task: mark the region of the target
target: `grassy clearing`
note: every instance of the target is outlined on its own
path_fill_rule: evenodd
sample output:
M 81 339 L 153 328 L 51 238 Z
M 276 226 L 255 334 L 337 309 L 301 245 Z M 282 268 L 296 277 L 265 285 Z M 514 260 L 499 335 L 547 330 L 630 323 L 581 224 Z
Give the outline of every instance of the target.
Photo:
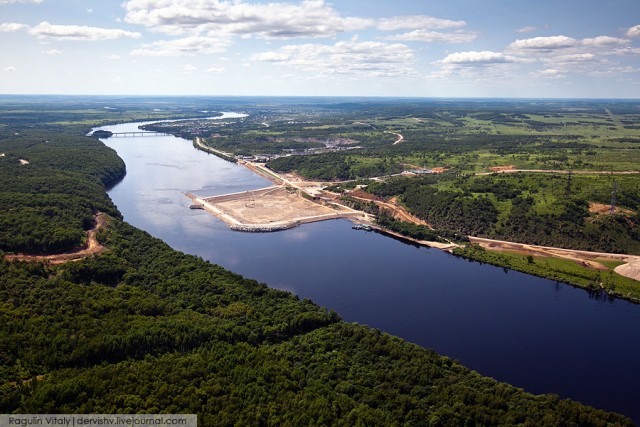
M 621 265 L 625 264 L 625 263 L 621 261 L 609 260 L 599 259 L 594 260 L 602 264 L 612 270 Z
M 596 270 L 582 266 L 575 261 L 557 258 L 528 256 L 519 253 L 490 251 L 475 245 L 468 246 L 454 251 L 456 255 L 486 263 L 566 283 L 583 288 L 589 291 L 598 292 L 605 292 L 609 295 L 623 298 L 640 303 L 640 282 L 619 275 L 612 270 L 606 271 Z M 620 264 L 613 262 L 602 262 L 610 268 Z

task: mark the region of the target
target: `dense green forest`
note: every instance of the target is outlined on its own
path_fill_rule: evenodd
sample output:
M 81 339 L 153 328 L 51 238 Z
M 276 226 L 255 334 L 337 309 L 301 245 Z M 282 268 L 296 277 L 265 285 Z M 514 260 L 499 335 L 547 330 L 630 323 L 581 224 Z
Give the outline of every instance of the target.
M 417 216 L 426 220 L 437 229 L 450 229 L 469 235 L 542 245 L 608 252 L 640 254 L 640 216 L 637 211 L 640 204 L 640 177 L 635 175 L 621 176 L 550 174 L 517 173 L 508 175 L 462 176 L 451 174 L 418 178 L 398 178 L 381 183 L 371 182 L 367 189 L 380 197 L 399 196 L 405 206 Z M 616 211 L 604 214 L 589 212 L 590 203 L 610 204 L 614 185 L 616 189 Z
M 11 133 L 5 130 L 0 135 L 0 185 L 0 249 L 7 252 L 56 253 L 80 246 L 84 243 L 85 231 L 93 226 L 93 214 L 99 211 L 118 217 L 119 213 L 103 189 L 114 183 L 125 174 L 125 165 L 115 152 L 95 139 L 63 133 L 55 133 L 29 129 Z
M 296 172 L 312 180 L 323 180 L 327 181 L 342 180 L 348 180 L 400 173 L 405 169 L 397 161 L 387 160 L 379 160 L 372 162 L 357 160 L 347 153 L 327 153 L 327 154 L 308 156 L 296 156 L 282 157 L 268 162 L 267 166 L 278 172 Z
M 537 425 L 631 425 L 630 419 L 549 395 L 534 396 L 512 386 L 478 375 L 448 358 L 373 329 L 341 321 L 335 313 L 293 295 L 244 278 L 201 259 L 172 250 L 166 244 L 123 222 L 103 189 L 124 173 L 124 166 L 114 152 L 95 140 L 48 130 L 30 129 L 39 136 L 30 138 L 26 128 L 14 127 L 0 115 L 0 124 L 4 124 L 0 144 L 0 188 L 2 240 L 26 249 L 18 237 L 42 251 L 53 250 L 49 244 L 56 231 L 78 234 L 89 225 L 89 216 L 98 209 L 110 215 L 107 227 L 97 236 L 108 251 L 99 256 L 57 266 L 0 260 L 0 411 L 7 413 L 116 413 L 161 412 L 198 414 L 200 425 Z M 47 223 L 54 231 L 47 234 L 43 228 Z M 30 127 L 39 120 L 35 112 Z
M 480 376 L 449 359 L 375 330 L 340 321 L 337 315 L 283 291 L 270 289 L 194 257 L 174 251 L 158 240 L 113 218 L 100 240 L 111 249 L 106 255 L 54 268 L 37 264 L 0 262 L 2 308 L 1 317 L 2 366 L 0 381 L 0 409 L 4 412 L 81 413 L 196 412 L 202 425 L 269 424 L 273 425 L 374 424 L 536 424 L 575 425 L 616 423 L 629 424 L 624 418 L 599 411 L 551 395 L 533 396 L 519 389 Z

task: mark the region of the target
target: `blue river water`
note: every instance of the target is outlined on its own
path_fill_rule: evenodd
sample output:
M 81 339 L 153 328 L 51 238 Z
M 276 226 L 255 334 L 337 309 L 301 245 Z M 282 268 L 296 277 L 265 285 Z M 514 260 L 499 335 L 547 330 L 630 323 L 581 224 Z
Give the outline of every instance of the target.
M 376 233 L 352 230 L 347 220 L 324 221 L 274 233 L 243 233 L 229 230 L 225 224 L 204 211 L 187 209 L 191 201 L 183 194 L 214 195 L 264 187 L 270 184 L 247 169 L 193 148 L 191 141 L 170 136 L 111 138 L 104 142 L 116 150 L 127 166 L 127 176 L 108 193 L 129 223 L 165 241 L 175 249 L 201 257 L 245 276 L 294 293 L 338 312 L 344 320 L 369 325 L 454 358 L 478 372 L 535 393 L 553 393 L 603 409 L 621 412 L 640 424 L 640 370 L 640 306 L 621 300 L 594 297 L 585 291 L 564 284 L 462 259 L 438 250 L 414 246 Z M 113 132 L 136 131 L 139 123 L 104 127 Z

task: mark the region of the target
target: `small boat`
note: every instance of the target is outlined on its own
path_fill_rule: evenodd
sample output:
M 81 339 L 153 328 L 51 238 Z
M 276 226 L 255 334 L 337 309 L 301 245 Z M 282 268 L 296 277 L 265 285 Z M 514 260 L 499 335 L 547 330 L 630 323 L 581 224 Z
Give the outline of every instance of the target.
M 372 231 L 373 229 L 370 225 L 364 224 L 358 224 L 353 226 L 352 225 L 352 229 L 359 230 L 368 231 Z

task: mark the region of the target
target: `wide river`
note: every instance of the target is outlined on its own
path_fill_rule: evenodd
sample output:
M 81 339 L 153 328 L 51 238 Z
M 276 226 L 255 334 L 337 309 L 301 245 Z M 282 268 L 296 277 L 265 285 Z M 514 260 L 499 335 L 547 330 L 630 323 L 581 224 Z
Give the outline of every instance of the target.
M 245 276 L 294 293 L 338 312 L 344 320 L 372 326 L 446 355 L 483 374 L 536 393 L 553 393 L 604 409 L 621 412 L 640 422 L 640 306 L 625 301 L 591 297 L 586 291 L 552 281 L 465 260 L 438 250 L 413 246 L 375 233 L 352 230 L 350 221 L 342 220 L 319 222 L 280 232 L 259 234 L 230 231 L 219 219 L 203 211 L 189 209 L 190 200 L 183 194 L 213 195 L 264 187 L 271 184 L 244 168 L 193 148 L 191 141 L 171 136 L 105 139 L 127 164 L 127 176 L 108 192 L 127 222 L 165 241 L 175 249 L 201 257 Z M 114 132 L 138 130 L 139 123 L 103 127 Z

